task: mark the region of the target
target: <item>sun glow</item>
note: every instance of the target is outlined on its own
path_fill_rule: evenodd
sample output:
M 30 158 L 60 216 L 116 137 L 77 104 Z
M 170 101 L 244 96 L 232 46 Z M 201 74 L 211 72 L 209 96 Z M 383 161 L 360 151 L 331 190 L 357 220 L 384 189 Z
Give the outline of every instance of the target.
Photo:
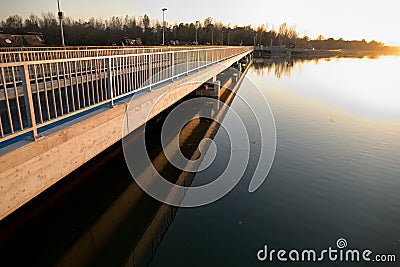
M 400 80 L 398 77 L 398 67 L 400 64 L 400 56 L 385 56 L 372 59 L 368 58 L 357 59 L 353 58 L 346 58 L 336 59 L 336 62 L 325 60 L 321 60 L 313 64 L 307 63 L 301 65 L 301 68 L 294 69 L 290 76 L 282 76 L 278 81 L 271 77 L 269 82 L 281 87 L 284 90 L 289 90 L 316 102 L 341 110 L 353 115 L 375 120 L 400 122 Z

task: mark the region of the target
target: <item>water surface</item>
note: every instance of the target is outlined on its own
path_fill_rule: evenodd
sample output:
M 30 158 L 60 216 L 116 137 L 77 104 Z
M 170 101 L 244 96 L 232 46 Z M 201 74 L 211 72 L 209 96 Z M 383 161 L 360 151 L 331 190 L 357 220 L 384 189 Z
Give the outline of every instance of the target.
M 335 246 L 338 238 L 346 238 L 350 249 L 369 249 L 382 254 L 396 254 L 398 262 L 382 264 L 386 266 L 397 266 L 400 259 L 400 83 L 397 71 L 400 67 L 400 57 L 378 57 L 374 58 L 341 58 L 313 60 L 292 60 L 284 59 L 256 60 L 240 88 L 240 94 L 253 94 L 256 84 L 268 100 L 275 118 L 277 131 L 277 148 L 275 160 L 268 178 L 258 191 L 252 194 L 248 192 L 249 183 L 259 159 L 261 140 L 256 121 L 249 108 L 236 96 L 230 105 L 244 120 L 250 140 L 250 160 L 244 176 L 236 188 L 221 200 L 203 207 L 182 209 L 168 207 L 146 195 L 133 181 L 125 162 L 121 144 L 116 144 L 36 198 L 0 223 L 0 255 L 4 264 L 10 266 L 149 266 L 287 266 L 282 263 L 258 262 L 256 254 L 266 244 L 273 249 L 313 249 L 320 250 Z M 199 157 L 198 145 L 204 137 L 213 139 L 218 151 L 214 163 L 207 169 L 197 174 L 185 173 L 170 165 L 161 150 L 160 134 L 162 125 L 170 109 L 148 123 L 146 133 L 148 153 L 158 171 L 172 182 L 184 177 L 183 184 L 195 186 L 207 184 L 223 172 L 232 153 L 242 153 L 232 150 L 227 131 L 210 120 L 194 118 L 179 135 L 181 152 L 188 158 Z M 142 136 L 137 131 L 130 136 L 129 141 L 139 140 Z M 343 266 L 364 266 L 363 263 L 343 263 Z M 219 112 L 213 105 L 208 105 L 209 113 Z M 307 266 L 306 262 L 286 265 Z M 229 79 L 231 75 L 226 74 L 219 77 Z M 322 266 L 331 266 L 331 262 L 324 262 Z M 188 108 L 195 112 L 196 106 Z
M 245 177 L 234 190 L 223 199 L 204 207 L 178 210 L 175 220 L 165 235 L 150 266 L 249 266 L 268 265 L 258 261 L 255 253 L 265 245 L 277 249 L 301 249 L 312 248 L 318 250 L 336 246 L 338 238 L 345 238 L 352 249 L 371 249 L 376 253 L 395 254 L 400 261 L 400 81 L 398 70 L 400 66 L 400 57 L 380 57 L 375 59 L 361 58 L 346 58 L 318 60 L 257 60 L 247 75 L 262 91 L 270 103 L 276 122 L 278 141 L 275 161 L 267 180 L 257 192 L 250 195 L 247 191 L 249 180 L 257 162 L 257 141 L 252 146 L 252 157 Z M 194 180 L 194 185 L 207 181 L 226 166 L 227 156 L 220 152 L 216 161 L 209 169 L 198 174 Z M 214 138 L 218 148 L 223 149 L 229 145 L 227 135 L 221 132 Z M 251 114 L 239 101 L 234 101 L 232 108 L 245 114 Z M 240 89 L 242 93 L 251 94 L 252 87 L 245 82 Z M 344 266 L 363 266 L 363 263 L 343 263 Z M 393 262 L 384 266 L 397 266 Z

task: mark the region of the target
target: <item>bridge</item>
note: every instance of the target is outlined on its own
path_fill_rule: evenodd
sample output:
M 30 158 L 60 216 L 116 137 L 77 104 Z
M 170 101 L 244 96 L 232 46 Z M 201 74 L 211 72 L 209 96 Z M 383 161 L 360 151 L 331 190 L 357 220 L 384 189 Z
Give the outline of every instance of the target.
M 210 80 L 215 81 L 217 75 L 245 57 L 251 57 L 253 47 L 145 47 L 135 48 L 85 47 L 47 48 L 25 49 L 18 48 L 0 52 L 0 219 L 5 217 L 118 141 L 144 124 L 149 120 Z M 135 120 L 129 122 L 129 131 L 122 133 L 122 127 L 125 115 Z M 142 107 L 155 106 L 150 116 L 143 113 Z
M 283 57 L 299 57 L 297 56 L 303 57 L 316 56 L 317 52 L 312 48 L 304 48 L 286 47 L 286 45 L 282 45 L 280 46 L 255 46 L 254 49 L 254 57 L 259 58 Z M 322 52 L 317 53 L 320 55 L 321 53 Z

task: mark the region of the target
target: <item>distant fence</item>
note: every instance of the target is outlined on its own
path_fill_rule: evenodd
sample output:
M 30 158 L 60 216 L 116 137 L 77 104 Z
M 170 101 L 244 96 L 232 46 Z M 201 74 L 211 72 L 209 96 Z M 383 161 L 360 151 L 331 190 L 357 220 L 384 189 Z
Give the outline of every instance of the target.
M 167 49 L 165 48 L 138 48 L 146 50 L 136 52 L 137 48 L 121 49 L 93 49 L 79 50 L 27 51 L 16 53 L 23 55 L 18 60 L 0 64 L 0 142 L 25 134 L 30 133 L 35 137 L 39 134 L 37 129 L 107 103 L 113 104 L 115 100 L 128 96 L 133 93 L 146 89 L 190 72 L 229 58 L 238 55 L 251 52 L 253 47 L 223 47 L 203 48 L 195 47 L 188 49 L 170 48 L 177 51 L 165 51 L 155 52 L 151 49 Z M 83 52 L 76 57 L 72 57 L 77 51 Z M 34 53 L 37 57 L 31 58 L 30 52 Z

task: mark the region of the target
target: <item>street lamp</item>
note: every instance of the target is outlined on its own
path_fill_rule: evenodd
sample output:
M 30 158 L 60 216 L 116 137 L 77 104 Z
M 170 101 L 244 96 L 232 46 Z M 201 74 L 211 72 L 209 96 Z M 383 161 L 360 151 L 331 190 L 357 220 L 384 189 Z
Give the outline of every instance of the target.
M 196 45 L 198 45 L 198 25 L 200 22 L 201 21 L 196 21 Z
M 61 37 L 62 46 L 65 46 L 64 34 L 63 27 L 63 22 L 62 22 L 64 18 L 64 12 L 61 11 L 60 5 L 60 1 L 58 0 L 57 0 L 58 8 L 58 17 L 60 21 L 60 25 Z
M 165 45 L 165 11 L 167 11 L 167 8 L 162 8 L 163 16 L 163 45 Z
M 211 41 L 212 47 L 214 44 L 214 26 L 215 25 L 211 24 Z

